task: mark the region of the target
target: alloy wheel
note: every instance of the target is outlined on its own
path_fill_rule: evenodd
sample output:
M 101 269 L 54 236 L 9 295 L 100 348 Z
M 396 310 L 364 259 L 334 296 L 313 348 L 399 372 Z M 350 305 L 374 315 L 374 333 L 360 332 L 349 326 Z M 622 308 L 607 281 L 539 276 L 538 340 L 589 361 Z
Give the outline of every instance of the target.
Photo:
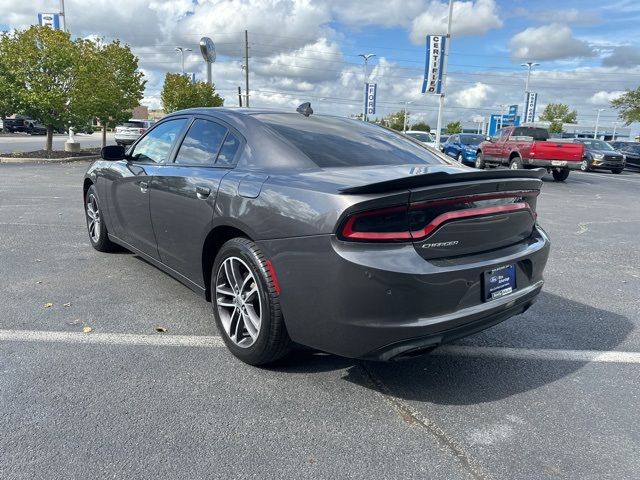
M 96 243 L 99 241 L 100 237 L 101 217 L 96 196 L 91 192 L 87 197 L 86 211 L 89 234 L 93 242 Z
M 233 256 L 225 259 L 219 268 L 216 277 L 216 306 L 223 327 L 228 338 L 238 346 L 246 348 L 254 344 L 259 334 L 262 321 L 262 304 L 257 282 L 250 268 L 242 259 Z
M 583 172 L 585 172 L 589 170 L 589 163 L 587 159 L 583 159 L 581 163 L 580 168 Z

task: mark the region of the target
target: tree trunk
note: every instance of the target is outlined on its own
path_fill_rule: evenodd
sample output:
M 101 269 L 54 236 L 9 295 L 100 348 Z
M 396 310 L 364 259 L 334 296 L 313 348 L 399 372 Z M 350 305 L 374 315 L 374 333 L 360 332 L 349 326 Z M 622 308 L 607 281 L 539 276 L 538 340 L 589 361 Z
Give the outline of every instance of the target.
M 6 127 L 6 116 L 3 115 L 2 118 L 3 127 L 0 131 L 1 132 L 6 132 L 8 131 Z
M 52 150 L 53 132 L 53 126 L 49 124 L 46 128 L 47 130 L 46 145 L 45 149 L 47 153 L 47 158 L 50 158 Z
M 103 123 L 102 128 L 102 147 L 105 147 L 106 145 L 107 123 Z

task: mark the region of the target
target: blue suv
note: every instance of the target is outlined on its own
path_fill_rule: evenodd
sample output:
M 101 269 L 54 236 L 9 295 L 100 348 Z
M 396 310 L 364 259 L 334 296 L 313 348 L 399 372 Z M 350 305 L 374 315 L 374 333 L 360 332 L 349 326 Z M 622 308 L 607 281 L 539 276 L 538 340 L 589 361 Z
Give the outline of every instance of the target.
M 476 134 L 454 134 L 449 137 L 443 147 L 443 152 L 452 157 L 457 159 L 460 163 L 473 165 L 475 164 L 477 148 L 480 143 L 485 139 L 482 135 Z

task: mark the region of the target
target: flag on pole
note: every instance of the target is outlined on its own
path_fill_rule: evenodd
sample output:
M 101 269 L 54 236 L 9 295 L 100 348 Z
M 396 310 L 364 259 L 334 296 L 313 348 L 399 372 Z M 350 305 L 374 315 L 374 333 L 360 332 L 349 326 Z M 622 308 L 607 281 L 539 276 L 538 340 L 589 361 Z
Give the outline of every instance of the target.
M 422 87 L 422 93 L 433 94 L 442 94 L 442 80 L 444 65 L 446 36 L 426 36 L 426 60 L 425 69 Z

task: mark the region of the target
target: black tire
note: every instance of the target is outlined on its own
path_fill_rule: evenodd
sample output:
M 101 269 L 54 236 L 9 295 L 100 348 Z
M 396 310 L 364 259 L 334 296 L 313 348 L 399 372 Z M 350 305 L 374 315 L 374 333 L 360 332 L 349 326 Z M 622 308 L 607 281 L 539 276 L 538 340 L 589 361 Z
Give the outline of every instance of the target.
M 292 343 L 289 337 L 280 307 L 278 292 L 267 261 L 255 243 L 245 238 L 238 237 L 227 241 L 221 248 L 217 255 L 212 268 L 211 279 L 211 292 L 213 311 L 216 324 L 222 338 L 230 352 L 243 362 L 252 365 L 262 365 L 274 362 L 288 354 L 292 347 Z M 255 339 L 252 344 L 245 346 L 238 345 L 225 330 L 218 307 L 219 298 L 224 299 L 217 291 L 218 275 L 223 275 L 224 263 L 226 259 L 240 259 L 249 270 L 255 280 L 260 303 L 260 326 Z
M 621 172 L 625 169 L 623 168 L 615 168 L 610 171 L 614 174 L 618 174 L 623 173 Z
M 112 252 L 118 250 L 118 246 L 109 240 L 106 226 L 104 222 L 102 212 L 97 194 L 97 190 L 94 185 L 91 185 L 87 192 L 84 203 L 85 214 L 90 241 L 94 249 L 101 252 Z M 91 222 L 93 218 L 90 214 L 89 206 L 90 202 L 94 207 L 98 214 L 98 221 L 96 225 L 95 219 L 93 225 L 97 232 L 97 235 L 93 234 Z
M 584 158 L 581 163 L 580 166 L 580 170 L 584 172 L 587 172 L 591 170 L 590 163 L 590 162 L 588 159 Z
M 565 168 L 563 169 L 554 169 L 553 168 L 552 173 L 554 180 L 559 182 L 564 181 L 568 178 L 570 171 L 570 170 Z
M 521 157 L 516 157 L 512 158 L 509 164 L 509 168 L 512 169 L 518 170 L 519 169 L 523 169 L 523 167 L 522 160 L 519 158 Z
M 475 168 L 480 169 L 484 169 L 486 165 L 484 159 L 482 152 L 478 152 L 477 155 L 475 162 Z

